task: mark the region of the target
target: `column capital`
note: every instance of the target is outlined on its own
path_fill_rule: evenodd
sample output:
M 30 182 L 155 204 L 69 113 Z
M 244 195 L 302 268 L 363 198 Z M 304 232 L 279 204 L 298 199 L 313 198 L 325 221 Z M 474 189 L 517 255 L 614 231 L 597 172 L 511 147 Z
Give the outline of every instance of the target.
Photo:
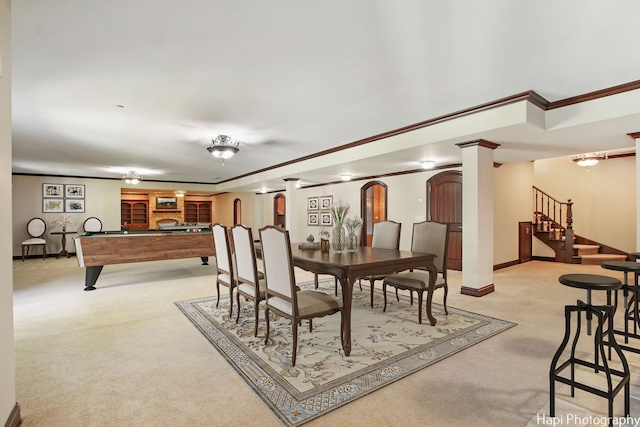
M 500 144 L 495 143 L 481 139 L 478 139 L 478 140 L 460 143 L 455 144 L 461 148 L 465 148 L 473 146 L 480 146 L 485 148 L 494 149 L 499 148 Z

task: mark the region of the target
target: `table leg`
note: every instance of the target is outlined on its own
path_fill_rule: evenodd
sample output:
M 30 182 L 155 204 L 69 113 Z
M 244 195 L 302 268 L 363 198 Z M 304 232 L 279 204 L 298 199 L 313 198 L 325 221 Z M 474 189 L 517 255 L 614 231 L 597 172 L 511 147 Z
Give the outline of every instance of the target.
M 345 356 L 349 356 L 351 351 L 351 322 L 352 296 L 353 286 L 355 282 L 355 279 L 350 279 L 344 276 L 339 278 L 342 289 L 343 305 L 343 323 L 342 321 L 343 328 L 341 336 L 342 340 L 342 345 Z

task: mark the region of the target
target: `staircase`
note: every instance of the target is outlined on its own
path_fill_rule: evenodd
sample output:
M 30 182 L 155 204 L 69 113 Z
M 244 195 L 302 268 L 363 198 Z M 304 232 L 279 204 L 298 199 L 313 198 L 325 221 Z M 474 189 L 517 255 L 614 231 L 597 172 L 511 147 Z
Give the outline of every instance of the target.
M 628 253 L 606 246 L 573 233 L 572 203 L 570 198 L 567 202 L 560 202 L 533 185 L 534 205 L 534 215 L 533 225 L 534 235 L 545 244 L 554 250 L 556 262 L 581 264 L 598 265 L 605 261 L 628 260 Z M 567 240 L 573 244 L 567 245 Z

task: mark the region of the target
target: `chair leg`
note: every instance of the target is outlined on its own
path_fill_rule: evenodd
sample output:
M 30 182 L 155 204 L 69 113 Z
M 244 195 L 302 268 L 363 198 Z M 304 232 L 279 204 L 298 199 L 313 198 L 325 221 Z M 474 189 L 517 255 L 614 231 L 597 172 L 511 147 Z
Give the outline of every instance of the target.
M 361 278 L 358 279 L 358 280 L 360 291 L 362 291 Z
M 238 308 L 237 310 L 236 323 L 240 322 L 239 321 L 240 309 L 240 293 L 238 292 L 236 292 L 236 304 Z
M 24 263 L 25 257 L 25 248 L 26 248 L 23 244 L 22 249 L 22 259 Z
M 374 287 L 375 279 L 370 279 L 370 304 L 371 308 L 373 308 L 374 294 Z
M 229 303 L 230 301 L 229 315 L 230 319 L 232 318 L 233 304 L 233 286 L 229 286 L 229 297 L 230 295 Z
M 46 250 L 46 245 L 43 245 L 43 260 L 46 260 L 47 253 Z
M 399 302 L 399 295 L 398 288 L 396 288 L 395 291 L 397 302 Z
M 334 277 L 335 287 L 335 295 L 337 298 L 338 294 L 338 281 L 337 277 Z
M 383 309 L 383 313 L 386 312 L 387 300 L 387 296 L 386 289 L 387 285 L 386 282 L 383 281 L 382 289 L 383 293 L 384 302 Z M 398 289 L 396 287 L 396 293 Z
M 445 315 L 448 315 L 447 304 L 446 305 L 447 300 L 448 290 L 448 286 L 445 282 L 444 288 L 444 292 L 443 305 L 445 313 Z
M 418 305 L 419 310 L 418 311 L 418 316 L 419 324 L 422 324 L 422 310 L 423 296 L 423 292 L 421 291 L 417 291 L 418 295 L 418 300 L 419 304 Z
M 259 318 L 259 302 L 256 298 L 256 300 L 254 300 L 254 337 L 257 337 L 258 326 Z
M 268 343 L 270 329 L 269 316 L 268 314 L 269 312 L 268 306 L 266 309 L 265 307 L 265 319 L 266 327 L 265 340 L 264 344 L 267 345 Z
M 219 282 L 216 281 L 217 298 L 216 307 L 217 308 L 218 308 L 220 299 L 220 287 Z
M 297 330 L 298 322 L 292 319 L 292 325 L 293 345 L 292 362 L 292 366 L 295 366 L 297 353 Z
M 314 273 L 314 288 L 317 289 L 318 289 L 319 285 L 318 278 L 318 274 L 316 273 Z

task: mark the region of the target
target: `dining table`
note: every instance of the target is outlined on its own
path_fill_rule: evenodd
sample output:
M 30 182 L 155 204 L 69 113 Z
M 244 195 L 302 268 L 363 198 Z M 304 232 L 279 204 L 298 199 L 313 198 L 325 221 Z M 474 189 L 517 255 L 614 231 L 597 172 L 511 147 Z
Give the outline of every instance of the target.
M 428 319 L 433 327 L 437 322 L 431 310 L 433 292 L 438 271 L 434 263 L 435 254 L 389 249 L 374 248 L 366 246 L 358 246 L 355 251 L 347 252 L 322 251 L 318 249 L 306 249 L 300 248 L 298 243 L 292 243 L 292 253 L 294 265 L 304 270 L 317 274 L 325 274 L 334 276 L 340 281 L 343 301 L 343 320 L 342 345 L 345 355 L 349 357 L 351 350 L 351 325 L 353 285 L 358 278 L 371 275 L 382 276 L 391 274 L 410 269 L 423 269 L 428 271 L 430 276 L 428 297 L 426 306 Z

